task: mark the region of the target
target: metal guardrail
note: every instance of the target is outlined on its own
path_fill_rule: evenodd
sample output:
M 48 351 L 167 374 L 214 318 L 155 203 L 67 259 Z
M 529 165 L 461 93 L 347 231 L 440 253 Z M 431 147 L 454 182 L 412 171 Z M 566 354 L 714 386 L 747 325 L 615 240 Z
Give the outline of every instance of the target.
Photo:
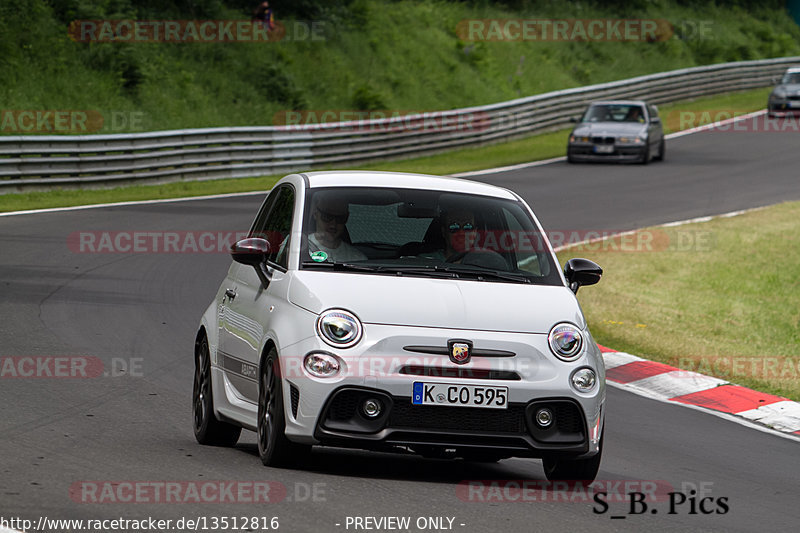
M 530 134 L 567 127 L 570 118 L 578 115 L 590 101 L 601 99 L 644 99 L 657 104 L 704 96 L 767 86 L 790 65 L 800 64 L 800 57 L 737 62 L 683 69 L 596 85 L 558 91 L 484 106 L 386 119 L 328 123 L 299 126 L 231 127 L 104 135 L 56 135 L 0 136 L 0 193 L 60 187 L 112 185 L 128 182 L 156 182 L 229 178 L 278 174 L 317 167 L 346 166 L 367 161 L 406 157 L 495 142 Z

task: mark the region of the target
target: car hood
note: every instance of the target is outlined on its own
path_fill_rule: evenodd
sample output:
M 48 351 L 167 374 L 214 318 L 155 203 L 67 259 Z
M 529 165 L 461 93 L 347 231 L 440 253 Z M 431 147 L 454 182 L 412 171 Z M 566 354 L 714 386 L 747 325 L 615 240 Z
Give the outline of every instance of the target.
M 585 322 L 577 300 L 572 292 L 565 286 L 548 286 L 399 276 L 309 271 L 296 271 L 289 286 L 289 301 L 316 314 L 330 308 L 343 308 L 355 313 L 363 323 L 478 330 L 546 334 L 557 322 L 570 321 L 583 329 Z
M 778 90 L 785 92 L 793 96 L 800 95 L 800 84 L 782 84 L 777 86 L 773 89 L 773 93 Z
M 597 122 L 595 123 L 581 123 L 576 126 L 573 131 L 573 135 L 584 136 L 629 136 L 644 135 L 647 129 L 645 124 L 633 122 L 628 123 L 616 122 Z

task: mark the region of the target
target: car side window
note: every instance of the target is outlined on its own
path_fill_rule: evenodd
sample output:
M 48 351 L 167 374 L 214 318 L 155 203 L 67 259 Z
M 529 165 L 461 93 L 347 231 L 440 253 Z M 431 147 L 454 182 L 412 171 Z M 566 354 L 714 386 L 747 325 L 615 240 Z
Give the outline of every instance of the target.
M 289 186 L 283 186 L 272 194 L 265 205 L 266 209 L 260 214 L 253 227 L 251 234 L 265 238 L 270 242 L 271 252 L 267 260 L 283 267 L 288 267 L 288 252 L 294 208 L 295 194 L 293 189 Z

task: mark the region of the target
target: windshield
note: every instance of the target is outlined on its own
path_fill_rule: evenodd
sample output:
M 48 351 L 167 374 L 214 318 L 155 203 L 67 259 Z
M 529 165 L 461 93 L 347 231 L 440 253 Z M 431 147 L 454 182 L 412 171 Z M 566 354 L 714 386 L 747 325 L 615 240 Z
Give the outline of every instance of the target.
M 792 72 L 790 73 L 786 73 L 783 77 L 781 83 L 784 84 L 800 84 L 800 72 Z
M 560 285 L 562 281 L 543 238 L 523 204 L 517 201 L 429 190 L 348 187 L 309 189 L 304 216 L 303 233 L 305 237 L 301 253 L 301 268 L 385 274 Z
M 640 105 L 616 104 L 593 104 L 586 112 L 580 122 L 634 122 L 643 123 L 645 120 L 644 108 Z

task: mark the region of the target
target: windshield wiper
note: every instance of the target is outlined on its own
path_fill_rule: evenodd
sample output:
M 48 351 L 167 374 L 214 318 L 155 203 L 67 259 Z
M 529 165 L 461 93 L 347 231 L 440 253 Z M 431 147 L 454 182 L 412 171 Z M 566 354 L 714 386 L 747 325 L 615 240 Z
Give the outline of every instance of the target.
M 437 265 L 374 265 L 354 263 L 338 262 L 319 262 L 307 261 L 301 264 L 303 267 L 322 268 L 335 271 L 355 271 L 375 273 L 391 275 L 421 275 L 437 277 L 454 278 L 458 277 L 457 273 L 449 272 Z
M 527 284 L 532 282 L 526 275 L 508 273 L 495 270 L 478 269 L 456 265 L 444 265 L 440 264 L 424 265 L 376 265 L 341 262 L 319 262 L 307 261 L 302 263 L 302 267 L 323 268 L 335 271 L 354 271 L 386 274 L 427 276 L 445 278 L 460 278 L 466 276 L 474 277 L 479 280 L 488 279 L 500 280 Z
M 372 265 L 360 264 L 341 262 L 332 262 L 326 261 L 322 262 L 308 261 L 304 261 L 300 265 L 304 267 L 324 268 L 336 271 L 356 271 L 375 272 L 380 271 L 380 267 Z
M 460 267 L 456 264 L 451 266 L 438 266 L 436 270 L 441 270 L 446 272 L 450 272 L 461 275 L 475 276 L 479 279 L 484 278 L 489 278 L 526 284 L 531 283 L 531 280 L 525 275 L 503 272 L 495 270 L 479 269 L 481 270 L 467 267 Z

